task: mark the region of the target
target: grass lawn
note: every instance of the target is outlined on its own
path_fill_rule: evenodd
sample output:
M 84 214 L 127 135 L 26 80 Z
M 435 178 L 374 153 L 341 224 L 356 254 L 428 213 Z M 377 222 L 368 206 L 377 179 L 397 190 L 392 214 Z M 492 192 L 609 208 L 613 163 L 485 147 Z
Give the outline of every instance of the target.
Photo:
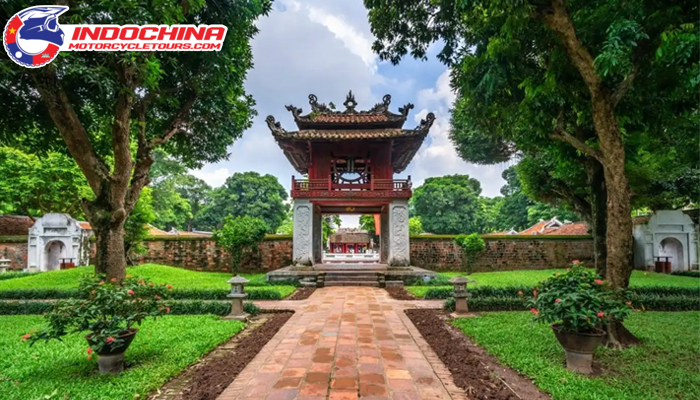
M 156 264 L 145 264 L 127 268 L 127 273 L 136 276 L 146 277 L 157 283 L 167 283 L 173 285 L 173 289 L 217 289 L 230 290 L 230 285 L 226 283 L 231 277 L 231 273 L 217 272 L 202 272 Z M 94 268 L 90 266 L 66 270 L 44 272 L 25 277 L 0 281 L 0 290 L 29 289 L 72 289 L 77 288 L 81 275 L 94 273 Z M 260 273 L 256 274 L 240 274 L 251 281 L 247 286 L 253 291 L 257 287 L 263 286 L 268 289 L 277 289 L 283 298 L 292 293 L 296 288 L 290 285 L 269 285 L 265 280 L 265 274 Z
M 480 272 L 474 273 L 468 276 L 469 278 L 477 281 L 477 283 L 470 283 L 469 287 L 489 286 L 494 287 L 526 286 L 531 287 L 536 286 L 539 282 L 548 278 L 556 272 L 565 272 L 565 269 L 547 269 L 545 270 L 520 270 L 514 271 Z M 635 270 L 632 274 L 630 282 L 630 287 L 639 287 L 660 286 L 677 287 L 696 288 L 700 287 L 700 281 L 698 278 L 655 273 Z M 453 286 L 412 286 L 406 287 L 407 291 L 413 294 L 417 297 L 424 297 L 426 292 L 430 289 L 444 287 L 449 288 Z M 460 272 L 442 272 L 437 275 L 442 279 L 447 280 L 457 275 L 464 274 Z
M 158 320 L 144 322 L 133 343 L 126 353 L 127 370 L 117 376 L 101 376 L 98 372 L 95 358 L 89 362 L 86 357 L 87 342 L 81 334 L 70 335 L 61 342 L 38 343 L 32 347 L 20 340 L 20 336 L 34 328 L 40 329 L 45 325 L 41 316 L 0 316 L 0 400 L 19 399 L 69 399 L 73 400 L 124 399 L 145 399 L 148 394 L 163 385 L 167 380 L 198 360 L 200 356 L 208 352 L 240 331 L 245 325 L 237 321 L 225 321 L 215 316 L 205 315 L 200 316 L 168 316 Z
M 643 345 L 619 351 L 603 348 L 597 349 L 595 356 L 605 373 L 597 377 L 586 377 L 569 372 L 564 367 L 564 354 L 549 326 L 539 325 L 531 326 L 529 312 L 501 312 L 496 313 L 484 313 L 479 317 L 455 320 L 454 324 L 503 363 L 530 377 L 539 388 L 551 394 L 554 400 L 589 400 L 700 399 L 700 376 L 698 370 L 700 355 L 700 315 L 696 312 L 649 312 L 632 314 L 626 324 L 629 329 L 644 341 Z

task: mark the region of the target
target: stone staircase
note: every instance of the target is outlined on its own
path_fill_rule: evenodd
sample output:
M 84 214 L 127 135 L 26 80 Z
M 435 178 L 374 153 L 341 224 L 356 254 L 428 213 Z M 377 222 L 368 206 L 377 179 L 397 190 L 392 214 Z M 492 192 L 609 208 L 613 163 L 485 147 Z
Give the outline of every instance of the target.
M 327 271 L 319 276 L 317 280 L 317 284 L 319 287 L 342 286 L 355 286 L 378 287 L 385 287 L 385 276 L 384 272 L 373 271 L 369 270 L 362 270 L 350 271 L 346 270 L 344 271 Z

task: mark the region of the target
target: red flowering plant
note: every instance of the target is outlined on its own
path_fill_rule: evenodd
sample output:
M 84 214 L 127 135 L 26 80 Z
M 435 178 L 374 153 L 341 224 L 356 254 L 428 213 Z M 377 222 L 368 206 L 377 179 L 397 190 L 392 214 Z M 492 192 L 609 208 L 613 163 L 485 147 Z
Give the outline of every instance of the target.
M 563 274 L 559 273 L 544 281 L 538 287 L 533 290 L 532 298 L 526 300 L 526 304 L 533 316 L 533 321 L 542 323 L 559 324 L 563 330 L 580 333 L 588 333 L 601 332 L 611 322 L 624 320 L 631 310 L 630 303 L 623 300 L 624 293 L 615 293 L 605 280 L 598 278 L 592 271 L 587 270 L 580 264 L 575 264 Z
M 42 332 L 25 334 L 22 339 L 27 340 L 32 344 L 40 340 L 48 341 L 54 339 L 60 340 L 64 336 L 71 333 L 88 332 L 88 341 L 90 345 L 87 351 L 88 358 L 92 357 L 93 350 L 98 354 L 116 349 L 124 343 L 123 335 L 136 331 L 134 327 L 140 325 L 145 318 L 156 318 L 168 313 L 168 308 L 160 301 L 168 298 L 170 285 L 161 284 L 157 285 L 147 279 L 128 276 L 120 283 L 115 279 L 107 281 L 105 276 L 84 276 L 79 285 L 80 299 L 74 299 L 57 302 L 51 311 L 45 314 L 48 325 Z

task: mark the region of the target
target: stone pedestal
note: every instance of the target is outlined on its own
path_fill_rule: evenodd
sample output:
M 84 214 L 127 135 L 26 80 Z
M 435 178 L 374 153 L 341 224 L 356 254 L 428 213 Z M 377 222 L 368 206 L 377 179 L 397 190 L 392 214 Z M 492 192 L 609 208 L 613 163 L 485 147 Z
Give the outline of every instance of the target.
M 120 354 L 106 355 L 100 355 L 97 361 L 100 374 L 118 374 L 124 370 L 124 353 L 118 353 Z
M 469 312 L 468 308 L 467 297 L 468 296 L 463 296 L 465 297 L 455 297 L 455 313 L 458 314 L 465 314 Z
M 400 266 L 410 266 L 410 260 L 409 229 L 408 219 L 409 221 L 408 204 L 408 199 L 396 199 L 389 205 L 387 230 L 389 238 L 388 243 L 388 264 L 395 267 Z M 385 227 L 382 227 L 383 234 Z
M 293 206 L 293 263 L 296 265 L 311 266 L 314 260 L 313 231 L 314 213 L 313 206 L 308 199 L 294 199 Z
M 232 298 L 231 305 L 231 311 L 229 315 L 223 317 L 223 319 L 243 321 L 246 321 L 248 316 L 245 312 L 243 306 L 243 299 L 247 298 L 247 294 L 230 294 L 226 297 Z

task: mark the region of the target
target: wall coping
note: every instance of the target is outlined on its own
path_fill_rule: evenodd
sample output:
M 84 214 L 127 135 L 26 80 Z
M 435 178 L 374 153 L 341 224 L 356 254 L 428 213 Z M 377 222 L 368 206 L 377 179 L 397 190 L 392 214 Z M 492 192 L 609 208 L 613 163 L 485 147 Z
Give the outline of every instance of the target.
M 588 240 L 592 239 L 592 235 L 527 235 L 529 236 L 521 235 L 487 235 L 481 235 L 482 239 L 486 241 L 493 240 L 542 240 L 546 241 L 567 240 Z M 413 235 L 409 237 L 412 240 L 424 240 L 428 241 L 433 240 L 453 240 L 459 235 Z
M 184 236 L 162 235 L 157 236 L 149 236 L 144 239 L 146 241 L 213 241 L 213 237 L 191 236 Z M 292 240 L 292 235 L 288 235 L 266 234 L 264 241 Z
M 0 243 L 27 243 L 28 241 L 28 235 L 0 235 Z

